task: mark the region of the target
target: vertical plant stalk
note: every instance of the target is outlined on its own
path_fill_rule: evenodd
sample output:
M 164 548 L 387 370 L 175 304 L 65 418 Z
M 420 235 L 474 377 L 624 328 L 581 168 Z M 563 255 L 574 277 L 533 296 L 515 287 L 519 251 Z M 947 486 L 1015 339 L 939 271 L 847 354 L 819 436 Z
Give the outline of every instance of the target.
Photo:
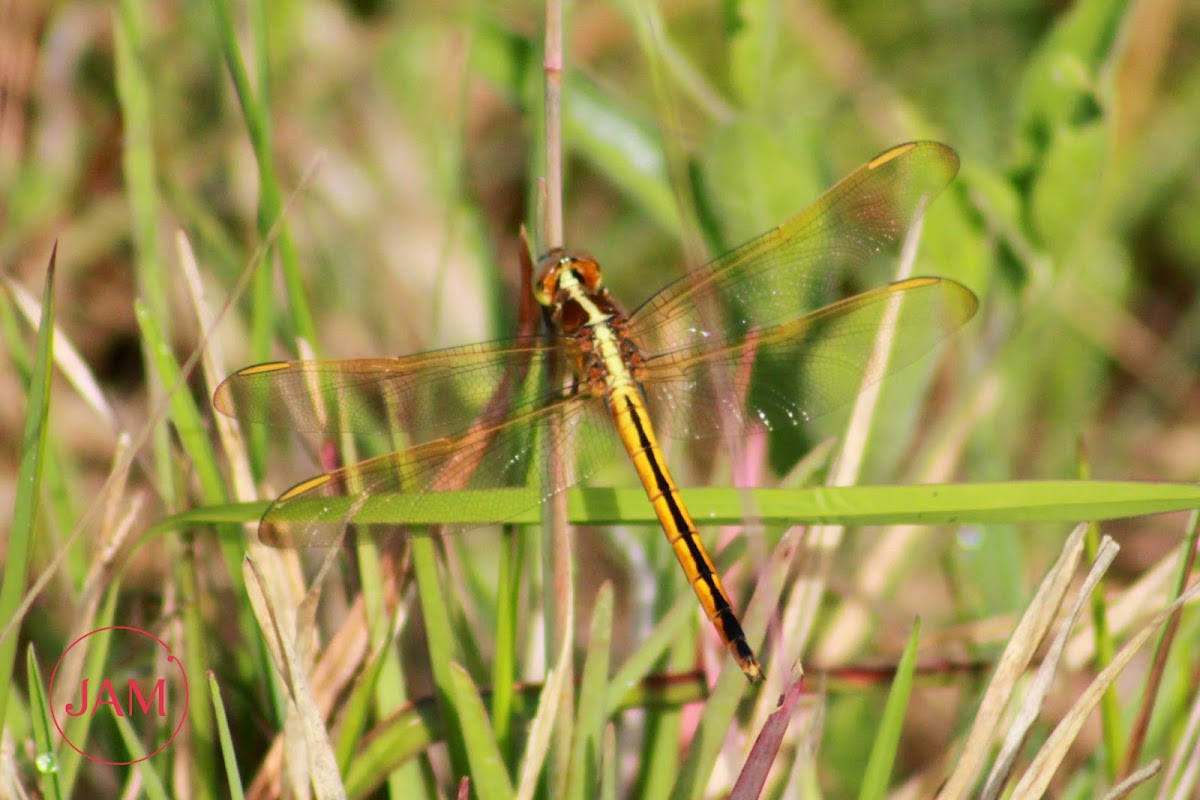
M 571 689 L 574 685 L 570 643 L 574 625 L 573 557 L 569 532 L 566 493 L 558 490 L 544 507 L 542 531 L 547 614 L 546 651 L 547 664 L 560 673 L 560 680 L 547 682 L 547 691 L 562 687 L 549 761 L 551 794 L 560 797 L 568 774 L 572 720 L 574 716 Z M 546 197 L 544 212 L 544 246 L 547 252 L 564 246 L 562 199 L 563 168 L 561 110 L 562 106 L 563 42 L 563 12 L 561 0 L 547 0 L 543 64 L 544 82 L 545 187 Z M 551 451 L 546 463 L 546 485 L 557 488 L 566 484 L 563 454 Z M 555 416 L 550 420 L 552 441 L 561 441 L 556 428 L 564 423 Z M 546 377 L 553 387 L 564 378 L 557 369 L 551 369 Z
M 1177 608 L 1170 616 L 1155 646 L 1152 664 L 1135 721 L 1129 731 L 1129 745 L 1117 776 L 1123 780 L 1133 775 L 1137 768 L 1149 729 L 1151 715 L 1159 698 L 1159 692 L 1166 669 L 1166 661 L 1171 652 L 1171 647 L 1177 637 L 1181 613 Z M 1198 515 L 1193 513 L 1189 522 L 1185 548 L 1181 548 L 1181 562 L 1174 588 L 1175 597 L 1181 597 L 1186 591 L 1195 568 L 1197 534 L 1200 529 Z
M 563 44 L 563 20 L 561 0 L 548 0 L 546 10 L 546 25 L 543 66 L 544 78 L 544 125 L 546 164 L 545 178 L 547 198 L 544 214 L 544 243 L 547 250 L 564 246 L 562 199 L 563 172 L 561 111 L 562 95 L 562 76 L 564 67 Z
M 562 186 L 561 94 L 563 64 L 561 0 L 548 0 L 547 5 L 544 62 L 544 123 L 546 164 L 543 250 L 548 251 L 563 247 Z M 564 590 L 572 594 L 570 583 L 569 541 L 560 532 L 565 531 L 567 522 L 566 495 L 557 491 L 546 505 L 547 512 L 542 519 L 547 529 L 547 567 L 548 607 L 554 611 L 548 631 L 547 660 L 551 660 L 569 631 L 563 628 L 567 611 L 563 605 L 573 598 L 559 591 L 558 583 L 565 581 Z M 562 459 L 552 452 L 547 460 L 547 485 L 553 487 L 561 486 Z M 562 376 L 553 369 L 546 379 L 552 384 L 561 381 Z M 561 424 L 559 419 L 552 418 L 551 425 Z

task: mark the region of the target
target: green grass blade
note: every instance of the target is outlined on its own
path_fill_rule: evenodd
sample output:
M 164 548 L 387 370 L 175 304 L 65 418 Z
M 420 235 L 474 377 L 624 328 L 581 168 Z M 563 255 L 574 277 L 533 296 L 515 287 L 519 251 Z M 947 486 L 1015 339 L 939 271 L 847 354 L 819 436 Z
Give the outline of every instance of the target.
M 442 720 L 435 701 L 427 699 L 408 705 L 383 722 L 364 740 L 347 767 L 345 774 L 345 787 L 349 798 L 361 798 L 373 792 L 393 770 L 415 758 L 435 742 L 440 740 L 443 734 Z
M 744 0 L 737 4 L 737 22 L 731 26 L 729 50 L 730 70 L 730 81 L 737 93 L 740 107 L 753 114 L 759 114 L 764 111 L 764 102 L 769 102 L 769 97 L 762 91 L 762 87 L 770 84 L 770 76 L 775 63 L 774 57 L 782 30 L 779 17 L 781 13 L 780 4 L 766 0 Z
M 593 610 L 585 660 L 579 691 L 578 707 L 565 796 L 569 800 L 593 797 L 599 784 L 602 766 L 600 762 L 604 728 L 607 721 L 606 692 L 612 637 L 613 594 L 611 583 L 605 582 L 599 590 Z
M 214 673 L 210 670 L 207 675 L 210 694 L 213 705 L 215 722 L 224 763 L 225 773 L 231 797 L 235 800 L 243 800 L 242 780 L 238 769 L 235 748 L 218 682 Z
M 1101 728 L 1105 746 L 1103 750 L 1103 769 L 1109 782 L 1117 782 L 1118 773 L 1126 751 L 1126 742 L 1123 728 L 1120 698 L 1115 687 L 1110 687 L 1104 694 L 1100 704 Z M 1095 653 L 1092 661 L 1094 670 L 1098 673 L 1111 663 L 1116 651 L 1116 644 L 1108 622 L 1107 603 L 1105 596 L 1105 582 L 1100 580 L 1091 595 L 1091 612 L 1095 643 Z M 1100 536 L 1098 526 L 1094 523 L 1089 525 L 1085 540 L 1085 557 L 1093 563 L 1099 554 Z
M 264 98 L 256 94 L 252 86 L 240 51 L 229 0 L 214 0 L 219 44 L 240 102 L 259 171 L 260 204 L 258 218 L 259 234 L 267 240 L 277 224 L 279 260 L 288 296 L 288 305 L 297 335 L 313 345 L 317 342 L 316 329 L 303 289 L 299 267 L 299 258 L 284 217 L 283 195 L 274 166 L 268 111 Z M 273 309 L 271 271 L 259 265 L 255 279 L 255 355 L 265 359 L 268 353 L 269 321 Z M 266 45 L 261 35 L 258 41 L 260 52 Z
M 60 747 L 59 768 L 67 795 L 72 796 L 84 757 L 72 747 Z M 119 599 L 122 595 L 120 582 L 114 581 L 106 589 L 104 598 L 94 620 L 89 623 L 92 630 L 101 629 L 113 624 Z M 94 638 L 94 644 L 87 649 L 84 668 L 81 674 L 92 675 L 103 674 L 103 666 L 108 656 L 107 647 L 108 637 L 102 636 Z M 93 717 L 89 715 L 82 715 L 65 720 L 66 738 L 82 747 L 88 738 Z
M 694 596 L 680 593 L 671 608 L 637 646 L 616 671 L 610 682 L 606 701 L 607 715 L 611 717 L 631 693 L 636 691 L 642 680 L 647 676 L 671 645 L 682 636 L 686 628 L 693 625 L 696 612 L 696 602 Z
M 999 523 L 1067 522 L 1114 519 L 1200 508 L 1200 485 L 1161 482 L 1052 480 L 951 484 L 857 486 L 784 489 L 685 488 L 687 504 L 702 527 L 743 523 L 788 524 L 800 523 L 852 525 L 907 524 L 944 525 Z M 481 502 L 476 491 L 432 493 L 406 499 L 393 496 L 370 498 L 363 504 L 356 518 L 359 523 L 428 525 L 446 523 L 480 526 L 502 520 L 515 524 L 536 524 L 539 517 L 538 492 L 527 489 L 488 490 L 486 502 Z M 587 488 L 568 491 L 569 519 L 573 525 L 658 525 L 642 489 Z M 165 527 L 217 521 L 253 521 L 267 507 L 263 504 L 241 504 L 185 512 L 161 523 Z M 316 510 L 349 512 L 353 498 L 323 498 L 312 501 L 297 500 L 290 504 L 286 519 L 299 521 L 311 517 Z M 747 499 L 755 510 L 752 518 L 746 516 Z
M 158 217 L 160 208 L 157 172 L 154 155 L 152 120 L 152 94 L 150 80 L 140 56 L 146 46 L 144 4 L 123 0 L 114 16 L 113 31 L 117 87 L 123 126 L 121 165 L 130 205 L 131 225 L 137 256 L 135 260 L 139 291 L 158 319 L 170 321 L 168 290 L 158 244 L 160 225 Z
M 227 498 L 223 477 L 218 469 L 210 440 L 190 392 L 174 389 L 182 385 L 182 378 L 158 317 L 143 303 L 135 302 L 135 313 L 150 362 L 149 367 L 161 386 L 171 389 L 168 414 L 200 485 L 202 497 L 207 501 L 223 502 Z M 205 623 L 201 617 L 200 589 L 194 563 L 182 556 L 171 560 L 183 601 L 182 606 L 184 618 L 183 633 L 186 643 L 183 649 L 187 672 L 194 675 L 202 674 L 209 662 Z M 201 775 L 216 775 L 217 761 L 215 735 L 211 710 L 207 703 L 198 703 L 188 715 L 188 724 L 192 732 L 196 766 Z M 224 537 L 222 544 L 226 567 L 235 579 L 241 574 L 240 565 L 242 548 L 234 541 Z M 240 603 L 237 611 L 243 631 L 253 630 L 248 607 Z M 244 663 L 237 672 L 249 675 L 249 669 Z M 180 543 L 172 543 L 173 548 L 182 548 Z
M 682 737 L 683 715 L 681 708 L 657 708 L 651 710 L 646 721 L 644 738 L 639 752 L 638 770 L 633 782 L 637 795 L 643 797 L 666 797 L 677 780 L 680 767 L 679 749 Z
M 366 657 L 366 667 L 359 675 L 344 706 L 336 734 L 336 759 L 342 774 L 348 776 L 360 761 L 356 752 L 372 718 L 384 719 L 403 711 L 408 701 L 406 679 L 395 643 L 395 634 L 402 621 L 408 619 L 408 610 L 399 605 L 391 612 L 398 617 L 388 617 L 387 599 L 393 594 L 386 589 L 387 583 L 397 581 L 393 571 L 382 569 L 386 558 L 371 542 L 360 539 L 357 543 L 371 653 Z M 426 791 L 423 777 L 415 764 L 403 764 L 395 769 L 385 769 L 377 776 L 381 783 L 385 778 L 392 796 L 416 796 Z
M 737 708 L 747 691 L 745 677 L 739 670 L 725 668 L 722 673 L 705 707 L 705 713 L 680 767 L 677 781 L 670 794 L 672 800 L 697 800 L 704 795 L 705 786 L 715 764 L 725 736 L 735 716 Z
M 367 659 L 367 666 L 354 686 L 344 707 L 337 731 L 336 752 L 338 765 L 346 780 L 347 792 L 354 795 L 352 786 L 364 772 L 377 771 L 360 779 L 374 785 L 385 783 L 393 796 L 418 796 L 429 791 L 425 777 L 411 758 L 421 752 L 421 748 L 410 749 L 406 744 L 399 745 L 401 753 L 407 751 L 408 757 L 385 763 L 376 762 L 364 757 L 363 751 L 371 749 L 362 741 L 373 714 L 376 719 L 404 719 L 413 707 L 406 699 L 406 688 L 403 669 L 390 631 L 384 640 L 373 640 L 372 656 Z M 421 715 L 414 712 L 413 717 L 419 722 Z M 388 726 L 385 722 L 380 729 L 387 731 Z
M 143 795 L 151 800 L 170 800 L 171 796 L 163 781 L 163 776 L 154 768 L 160 764 L 166 764 L 165 760 L 159 761 L 149 758 L 136 730 L 126 715 L 114 715 L 114 721 L 125 748 L 127 758 L 131 761 L 138 761 L 135 765 L 141 779 Z
M 225 481 L 218 465 L 211 441 L 211 434 L 203 420 L 192 395 L 186 391 L 174 391 L 170 397 L 169 416 L 200 487 L 203 500 L 209 503 L 220 503 L 226 500 Z M 182 387 L 183 381 L 172 348 L 161 325 L 161 318 L 147 305 L 139 301 L 135 303 L 134 309 L 139 328 L 151 358 L 151 366 L 165 387 Z M 234 567 L 240 566 L 240 561 L 234 561 Z M 240 570 L 234 568 L 234 575 Z
M 148 46 L 144 4 L 123 0 L 113 22 L 117 83 L 124 133 L 121 165 L 130 205 L 131 223 L 136 255 L 134 265 L 140 297 L 136 304 L 146 346 L 162 362 L 164 353 L 159 345 L 171 335 L 172 314 L 165 266 L 159 246 L 161 204 L 154 145 L 152 81 L 142 57 Z M 217 468 L 198 416 L 187 392 L 174 391 L 171 400 L 174 421 L 181 436 L 191 449 L 207 452 L 210 458 L 193 458 L 191 465 L 199 472 L 206 500 L 224 501 L 223 479 Z M 198 704 L 187 720 L 192 733 L 193 771 L 206 779 L 196 783 L 196 797 L 209 798 L 208 778 L 215 774 L 216 761 L 211 718 L 207 704 Z M 204 627 L 196 597 L 188 595 L 186 586 L 195 586 L 195 576 L 188 559 L 172 559 L 176 571 L 184 580 L 185 635 L 188 670 L 200 670 L 207 660 Z M 154 418 L 153 447 L 158 485 L 168 508 L 176 507 L 174 464 L 167 428 Z M 159 370 L 157 383 L 151 381 L 151 398 L 158 398 L 165 387 L 180 386 L 173 362 L 170 371 Z M 167 329 L 152 337 L 144 335 L 148 319 Z M 147 790 L 153 792 L 155 788 L 148 783 Z
M 27 650 L 26 665 L 26 674 L 29 685 L 28 692 L 30 699 L 30 714 L 37 754 L 36 761 L 42 776 L 41 787 L 43 796 L 51 800 L 59 800 L 64 797 L 57 760 L 55 740 L 57 735 L 52 718 L 49 699 L 42 678 L 34 647 L 30 645 Z
M 431 674 L 434 682 L 438 708 L 441 715 L 453 773 L 457 775 L 468 775 L 469 765 L 465 750 L 451 667 L 456 660 L 456 646 L 450 611 L 435 553 L 434 537 L 414 536 L 411 543 L 413 567 L 426 635 Z
M 504 758 L 492 733 L 492 727 L 477 689 L 468 673 L 457 665 L 451 664 L 449 669 L 467 757 L 470 767 L 471 784 L 474 794 L 482 800 L 510 800 L 515 796 L 511 780 L 506 770 Z
M 920 618 L 915 622 L 905 649 L 901 658 L 880 720 L 878 733 L 873 742 L 859 793 L 860 800 L 880 800 L 886 796 L 889 782 L 900 744 L 905 716 L 912 691 L 920 631 Z
M 345 706 L 334 743 L 336 758 L 339 769 L 343 775 L 348 775 L 355 758 L 355 749 L 359 743 L 368 721 L 376 687 L 385 662 L 384 654 L 380 652 L 369 659 L 366 668 L 355 685 Z
M 522 537 L 517 529 L 507 525 L 503 531 L 504 540 L 501 549 L 496 607 L 496 632 L 492 671 L 491 719 L 498 745 L 505 756 L 510 769 L 516 765 L 510 760 L 514 757 L 512 721 L 515 688 L 520 604 L 520 583 L 523 579 L 524 549 Z
M 604 728 L 602 763 L 602 779 L 597 796 L 602 800 L 616 800 L 619 786 L 617 771 L 617 751 L 615 730 L 613 724 L 607 724 Z
M 56 250 L 51 255 L 47 270 L 32 374 L 30 380 L 21 453 L 21 462 L 18 471 L 12 519 L 9 531 L 3 577 L 0 583 L 0 620 L 13 620 L 22 602 L 27 583 L 33 541 L 35 536 L 46 445 L 53 357 L 53 331 L 56 307 L 54 286 Z M 6 719 L 9 689 L 14 686 L 13 672 L 19 639 L 14 632 L 0 642 L 0 720 Z

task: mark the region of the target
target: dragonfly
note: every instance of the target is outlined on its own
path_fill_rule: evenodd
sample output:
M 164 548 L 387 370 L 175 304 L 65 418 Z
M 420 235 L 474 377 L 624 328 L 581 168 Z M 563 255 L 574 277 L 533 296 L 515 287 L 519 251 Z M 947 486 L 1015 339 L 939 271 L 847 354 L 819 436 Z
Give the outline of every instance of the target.
M 752 683 L 764 674 L 663 454 L 659 436 L 686 439 L 741 436 L 754 429 L 774 430 L 802 424 L 850 401 L 868 385 L 915 361 L 974 315 L 978 300 L 966 286 L 946 277 L 910 277 L 845 298 L 846 285 L 879 260 L 891 261 L 915 221 L 958 172 L 958 156 L 949 146 L 934 142 L 914 142 L 892 148 L 855 170 L 803 211 L 769 231 L 669 284 L 627 314 L 613 301 L 596 260 L 581 252 L 553 249 L 540 258 L 533 293 L 544 317 L 544 333 L 399 357 L 271 362 L 241 369 L 215 390 L 214 407 L 244 421 L 324 434 L 334 431 L 384 439 L 382 454 L 301 482 L 275 499 L 260 521 L 259 536 L 267 545 L 282 546 L 336 546 L 349 528 L 372 531 L 382 521 L 410 521 L 451 490 L 460 519 L 505 521 L 495 498 L 500 489 L 526 487 L 524 511 L 583 479 L 622 449 L 631 461 L 653 510 L 705 613 L 732 658 Z M 881 358 L 880 341 L 891 341 Z

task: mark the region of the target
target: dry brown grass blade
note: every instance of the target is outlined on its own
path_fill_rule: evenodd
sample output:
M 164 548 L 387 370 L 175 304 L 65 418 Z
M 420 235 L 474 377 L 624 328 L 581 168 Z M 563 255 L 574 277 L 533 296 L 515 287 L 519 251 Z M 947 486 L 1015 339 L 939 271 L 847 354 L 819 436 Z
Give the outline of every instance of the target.
M 1173 580 L 1179 568 L 1180 551 L 1176 548 L 1167 554 L 1147 570 L 1143 571 L 1133 584 L 1123 589 L 1120 595 L 1112 599 L 1106 606 L 1107 617 L 1111 633 L 1117 635 L 1131 630 L 1146 617 L 1147 609 L 1159 607 L 1170 600 Z M 1063 660 L 1068 669 L 1080 669 L 1094 659 L 1095 634 L 1089 621 L 1074 633 Z
M 995 733 L 1018 681 L 1022 678 L 1037 649 L 1056 618 L 1058 610 L 1069 586 L 1082 553 L 1086 523 L 1075 528 L 1067 539 L 1058 560 L 1052 567 L 1013 633 L 984 695 L 971 730 L 954 770 L 937 795 L 943 800 L 967 797 L 989 757 Z
M 338 697 L 360 672 L 361 665 L 378 654 L 369 653 L 370 638 L 364 598 L 360 593 L 346 613 L 344 622 L 325 647 L 311 675 L 311 689 L 322 718 L 328 718 Z M 247 794 L 251 800 L 263 800 L 280 796 L 280 773 L 283 763 L 286 735 L 280 734 L 272 744 Z M 388 592 L 386 599 L 388 609 L 394 609 L 399 602 L 398 581 L 391 572 L 393 559 L 384 559 L 383 566 L 384 585 Z M 397 615 L 393 621 L 397 627 L 403 623 L 405 615 Z
M 112 407 L 84 358 L 58 323 L 54 323 L 53 357 L 56 365 L 86 404 L 106 426 L 116 433 L 124 432 Z M 4 282 L 19 310 L 29 324 L 36 329 L 41 315 L 41 301 L 16 281 L 5 277 Z
M 993 800 L 1004 791 L 1030 733 L 1050 692 L 1059 669 L 1070 631 L 1075 627 L 1080 615 L 1096 587 L 1115 557 L 1119 549 L 1110 537 L 1104 537 L 1090 572 L 1076 594 L 1075 601 L 1068 614 L 1061 622 L 1060 629 L 1023 696 L 1020 706 L 1000 749 L 981 795 L 981 800 Z
M 1104 800 L 1119 800 L 1128 796 L 1137 788 L 1158 774 L 1161 770 L 1161 761 L 1155 759 L 1144 767 L 1132 773 L 1105 794 Z
M 280 612 L 284 607 L 274 600 L 268 576 L 261 572 L 252 557 L 244 561 L 243 575 L 252 607 L 263 631 L 268 649 L 288 691 L 291 709 L 296 715 L 289 714 L 288 727 L 299 726 L 300 734 L 292 739 L 298 745 L 302 740 L 304 753 L 301 759 L 287 759 L 288 764 L 306 775 L 305 785 L 311 785 L 317 800 L 340 800 L 345 794 L 333 749 L 316 699 L 311 692 L 305 658 L 307 648 L 300 644 L 308 637 L 304 632 L 311 630 L 311 616 L 316 606 L 315 593 L 310 593 L 291 624 Z
M 1140 650 L 1179 607 L 1200 592 L 1200 584 L 1196 584 L 1179 598 L 1158 613 L 1124 645 L 1111 662 L 1084 691 L 1051 734 L 1012 793 L 1012 798 L 1031 798 L 1044 796 L 1052 778 L 1086 720 L 1098 704 L 1101 697 Z

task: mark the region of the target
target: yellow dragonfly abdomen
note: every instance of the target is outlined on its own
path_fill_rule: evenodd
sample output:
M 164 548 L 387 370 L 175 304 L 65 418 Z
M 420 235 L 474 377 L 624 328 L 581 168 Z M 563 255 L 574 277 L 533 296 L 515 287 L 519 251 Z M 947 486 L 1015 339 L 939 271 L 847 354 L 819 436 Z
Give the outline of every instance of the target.
M 577 367 L 591 394 L 603 397 L 622 443 L 633 464 L 665 534 L 705 612 L 723 642 L 750 681 L 762 680 L 762 671 L 708 553 L 667 466 L 653 428 L 639 380 L 643 366 L 636 343 L 625 338 L 626 320 L 602 286 L 599 265 L 590 257 L 558 251 L 543 258 L 537 298 L 547 310 L 551 325 L 564 335 L 577 339 L 581 353 L 586 354 Z

